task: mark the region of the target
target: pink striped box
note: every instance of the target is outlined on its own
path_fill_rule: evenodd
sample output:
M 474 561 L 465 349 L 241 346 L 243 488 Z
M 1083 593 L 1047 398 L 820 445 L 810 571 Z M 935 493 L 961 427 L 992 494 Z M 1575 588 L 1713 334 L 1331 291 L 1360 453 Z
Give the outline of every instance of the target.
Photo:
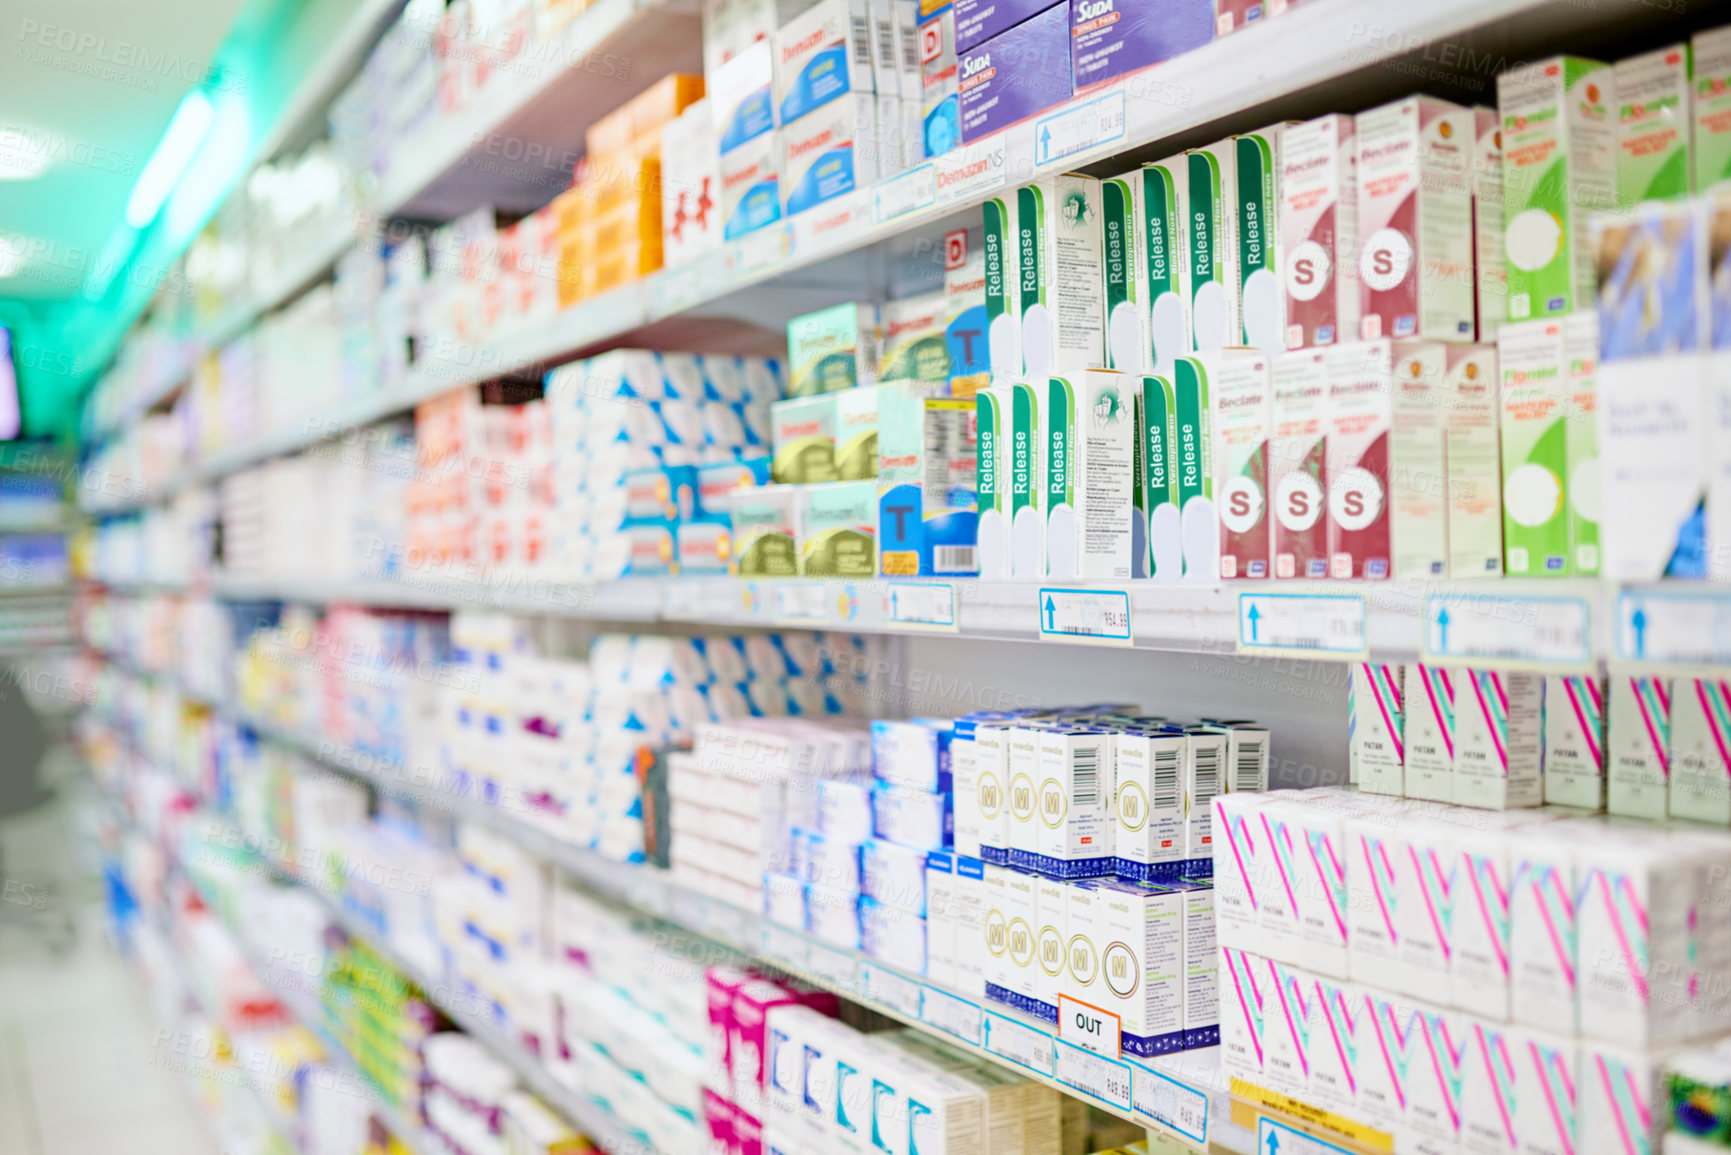
M 1455 687 L 1456 750 L 1453 801 L 1459 805 L 1497 810 L 1539 806 L 1543 801 L 1543 676 L 1484 669 L 1461 670 L 1462 682 Z
M 1408 857 L 1406 826 L 1419 804 L 1400 799 L 1366 799 L 1380 803 L 1345 821 L 1348 907 L 1348 953 L 1349 975 L 1353 980 L 1387 986 L 1389 972 L 1398 966 L 1397 951 L 1403 904 L 1419 899 L 1406 893 L 1401 884 L 1411 873 L 1400 866 Z
M 1263 890 L 1275 882 L 1272 849 L 1262 832 L 1258 811 L 1272 800 L 1271 794 L 1236 792 L 1216 795 L 1211 802 L 1216 852 L 1214 883 L 1218 945 L 1223 949 L 1263 949 L 1261 913 Z
M 1347 820 L 1374 810 L 1379 802 L 1347 791 L 1327 788 L 1313 791 L 1293 792 L 1304 804 L 1301 838 L 1294 853 L 1297 901 L 1297 961 L 1319 975 L 1343 980 L 1349 974 L 1348 933 L 1349 908 L 1352 896 L 1348 888 L 1348 857 Z
M 1667 815 L 1670 773 L 1673 685 L 1669 678 L 1618 676 L 1610 680 L 1607 756 L 1607 802 L 1610 813 L 1643 818 L 1661 819 Z
M 1605 807 L 1606 684 L 1596 675 L 1547 676 L 1545 693 L 1544 798 L 1547 803 L 1601 810 Z
M 1421 1007 L 1411 999 L 1363 987 L 1362 1011 L 1368 1018 L 1368 1038 L 1362 1042 L 1358 1065 L 1358 1119 L 1396 1134 L 1396 1150 L 1414 1150 L 1410 1142 L 1402 1142 L 1408 1133 L 1408 1115 L 1415 1084 L 1424 1072 L 1418 1059 L 1426 1044 Z
M 1662 1068 L 1670 1053 L 1634 1050 L 1594 1043 L 1582 1043 L 1578 1052 L 1578 1105 L 1575 1155 L 1653 1155 L 1660 1151 L 1665 1125 L 1672 1115 L 1663 1097 Z
M 1464 1155 L 1521 1155 L 1520 1136 L 1517 1123 L 1521 1091 L 1531 1084 L 1515 1082 L 1519 1072 L 1520 1052 L 1512 1030 L 1500 1022 L 1474 1018 L 1469 1022 L 1467 1046 L 1463 1061 L 1460 1095 L 1465 1107 L 1460 1134 L 1460 1149 Z
M 1349 701 L 1349 778 L 1367 793 L 1401 796 L 1404 790 L 1404 763 L 1403 666 L 1356 662 L 1352 667 Z
M 1577 821 L 1542 825 L 1526 832 L 1509 850 L 1511 898 L 1509 953 L 1510 990 L 1509 1015 L 1515 1023 L 1561 1036 L 1574 1036 L 1579 983 L 1577 857 L 1585 844 Z
M 1506 1032 L 1517 1094 L 1514 1121 L 1521 1155 L 1581 1155 L 1580 1107 L 1588 1096 L 1581 1082 L 1580 1049 L 1572 1038 L 1519 1028 Z M 1638 1148 L 1626 1155 L 1643 1155 Z M 1653 1155 L 1649 1147 L 1644 1155 Z
M 1315 985 L 1301 967 L 1250 955 L 1266 1001 L 1263 1087 L 1309 1101 L 1312 1042 L 1319 1041 L 1322 1025 L 1321 1007 L 1315 996 Z
M 1312 978 L 1322 1029 L 1311 1048 L 1310 1088 L 1311 1102 L 1353 1117 L 1357 1112 L 1358 1065 L 1369 1053 L 1370 1023 L 1362 990 L 1351 983 Z
M 1456 831 L 1455 846 L 1458 855 L 1448 985 L 1448 1004 L 1498 1022 L 1508 1021 L 1511 1013 L 1512 937 L 1513 906 L 1518 884 L 1516 843 L 1524 841 L 1529 832 L 1511 833 L 1518 828 L 1556 821 L 1574 812 L 1547 807 L 1498 813 L 1471 812 L 1477 821 Z M 1544 916 L 1540 906 L 1528 906 L 1529 916 Z
M 1675 684 L 1677 692 L 1673 707 L 1671 740 L 1672 766 L 1669 794 L 1669 813 L 1674 817 L 1686 818 L 1722 826 L 1731 825 L 1731 681 L 1720 679 L 1679 679 Z
M 1220 976 L 1221 992 L 1221 1052 L 1223 1068 L 1228 1077 L 1239 1079 L 1261 1086 L 1265 1078 L 1266 1036 L 1273 1008 L 1274 992 L 1268 980 L 1265 963 L 1258 954 L 1222 947 Z
M 1405 1124 L 1396 1134 L 1396 1148 L 1426 1155 L 1457 1152 L 1469 1106 L 1464 1095 L 1469 1052 L 1473 1043 L 1471 1017 L 1452 1010 L 1419 1004 L 1416 1008 L 1420 1041 L 1409 1086 Z
M 1405 721 L 1405 792 L 1408 797 L 1433 801 L 1453 801 L 1456 739 L 1456 687 L 1465 673 L 1462 669 L 1415 664 L 1407 667 L 1404 685 Z

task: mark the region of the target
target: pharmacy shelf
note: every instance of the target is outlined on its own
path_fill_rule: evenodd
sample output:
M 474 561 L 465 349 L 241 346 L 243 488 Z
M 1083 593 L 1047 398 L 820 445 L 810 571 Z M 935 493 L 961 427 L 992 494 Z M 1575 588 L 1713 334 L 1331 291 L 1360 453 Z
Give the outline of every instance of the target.
M 988 1006 L 851 950 L 837 948 L 792 929 L 768 923 L 758 914 L 712 897 L 653 866 L 618 863 L 570 843 L 540 825 L 509 797 L 494 805 L 440 784 L 449 777 L 433 769 L 385 761 L 321 738 L 282 727 L 229 704 L 190 694 L 261 735 L 389 794 L 484 825 L 565 872 L 590 889 L 920 1029 L 939 1034 L 972 1053 L 1077 1096 L 1142 1126 L 1155 1128 L 1198 1148 L 1213 1142 L 1241 1155 L 1256 1155 L 1254 1136 L 1231 1123 L 1228 1086 L 1217 1047 L 1149 1059 L 1099 1056 L 1060 1039 L 1054 1026 L 993 1004 Z M 351 927 L 355 921 L 325 894 L 318 894 Z M 373 942 L 372 932 L 360 926 L 355 932 Z M 466 1031 L 472 1028 L 441 1004 Z
M 316 581 L 216 578 L 201 588 L 221 598 L 440 610 L 493 609 L 526 616 L 743 628 L 799 628 L 879 634 L 939 634 L 963 639 L 1085 645 L 1112 644 L 1159 652 L 1325 660 L 1412 660 L 1513 670 L 1580 672 L 1612 665 L 1636 673 L 1700 676 L 1731 664 L 1731 587 L 1698 582 L 1614 583 L 1590 579 L 1449 581 L 1046 584 L 895 578 L 841 579 L 633 578 L 589 585 L 559 583 L 501 571 L 476 571 L 461 577 L 411 573 L 399 581 Z M 1128 637 L 1106 629 L 1117 614 L 1128 616 Z
M 436 117 L 393 149 L 393 160 L 367 201 L 377 215 L 446 220 L 486 203 L 505 210 L 529 211 L 540 207 L 569 184 L 572 165 L 582 152 L 585 133 L 590 124 L 666 74 L 701 72 L 700 8 L 693 0 L 601 0 L 588 8 L 549 44 L 532 44 L 517 58 L 496 63 L 479 95 L 457 113 Z
M 402 411 L 448 391 L 517 373 L 536 374 L 573 356 L 631 339 L 656 348 L 707 348 L 717 337 L 715 318 L 760 325 L 833 302 L 879 295 L 893 284 L 929 289 L 944 230 L 977 223 L 977 206 L 1008 187 L 1063 170 L 1107 173 L 1228 132 L 1248 130 L 1281 118 L 1364 107 L 1428 84 L 1483 101 L 1494 100 L 1494 73 L 1527 49 L 1540 56 L 1564 38 L 1580 43 L 1650 28 L 1668 14 L 1657 7 L 1560 5 L 1541 0 L 1311 0 L 1285 13 L 1104 87 L 1077 96 L 1045 114 L 737 241 L 698 259 L 579 303 L 549 319 L 508 325 L 483 343 L 439 341 L 400 387 L 364 395 L 213 457 L 130 500 L 90 499 L 92 511 L 111 512 L 162 500 L 174 492 Z M 500 141 L 546 140 L 526 128 L 583 94 L 596 77 L 580 68 L 555 75 L 527 69 L 498 81 L 470 110 L 429 127 L 382 183 L 375 200 L 391 213 L 419 209 L 415 198 L 446 172 L 487 168 Z M 569 52 L 615 53 L 614 43 L 647 41 L 631 73 L 652 76 L 677 38 L 671 23 L 693 19 L 684 9 L 637 0 L 604 0 L 571 25 Z M 456 212 L 486 201 L 477 198 L 449 206 Z M 617 86 L 605 90 L 608 108 L 616 104 Z

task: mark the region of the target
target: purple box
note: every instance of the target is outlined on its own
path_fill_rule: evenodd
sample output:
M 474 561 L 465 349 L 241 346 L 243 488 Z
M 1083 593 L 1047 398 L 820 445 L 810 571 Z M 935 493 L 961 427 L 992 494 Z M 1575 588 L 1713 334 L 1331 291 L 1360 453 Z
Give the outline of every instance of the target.
M 954 20 L 956 48 L 958 52 L 972 48 L 1056 5 L 1063 6 L 1067 0 L 954 0 L 951 6 Z
M 1074 85 L 1077 91 L 1163 61 L 1210 42 L 1214 36 L 1215 0 L 1069 0 Z
M 958 54 L 961 139 L 965 143 L 984 137 L 1066 101 L 1072 93 L 1069 8 L 1060 4 L 969 50 Z

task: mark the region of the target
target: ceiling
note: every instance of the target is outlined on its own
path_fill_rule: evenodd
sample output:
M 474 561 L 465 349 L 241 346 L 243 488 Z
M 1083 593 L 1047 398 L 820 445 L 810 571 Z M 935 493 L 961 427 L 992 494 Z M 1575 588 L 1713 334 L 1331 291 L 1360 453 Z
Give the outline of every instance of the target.
M 0 175 L 47 163 L 39 178 L 0 181 L 0 243 L 11 253 L 0 261 L 20 265 L 13 275 L 0 279 L 0 297 L 39 302 L 81 296 L 85 277 L 120 224 L 133 185 L 186 92 L 205 80 L 243 0 L 3 0 L 0 39 L 6 42 L 0 76 Z M 238 71 L 218 83 L 244 90 L 246 75 Z
M 281 141 L 309 135 L 292 131 L 297 120 L 322 121 L 324 102 L 348 77 L 400 1 L 378 0 L 0 0 L 0 177 L 41 168 L 33 179 L 0 179 L 0 275 L 0 314 L 0 324 L 13 329 L 27 435 L 50 435 L 74 429 L 81 398 L 194 237 L 258 158 Z M 197 87 L 214 107 L 212 126 L 154 221 L 139 231 L 125 226 L 125 210 L 135 184 L 186 94 Z

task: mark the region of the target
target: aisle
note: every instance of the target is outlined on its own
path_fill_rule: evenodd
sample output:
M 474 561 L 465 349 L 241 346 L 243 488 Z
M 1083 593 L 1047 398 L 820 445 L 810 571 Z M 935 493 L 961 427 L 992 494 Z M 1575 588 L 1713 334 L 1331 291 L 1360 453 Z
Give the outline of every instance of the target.
M 211 1155 L 219 1151 L 194 1098 L 194 1088 L 182 1077 L 156 1065 L 155 1028 L 140 981 L 117 952 L 85 865 L 79 861 L 83 840 L 72 805 L 56 802 L 20 817 L 0 819 L 0 874 L 14 883 L 8 902 L 0 902 L 0 1155 Z M 45 880 L 54 882 L 55 895 L 38 905 L 36 897 Z M 65 783 L 74 777 L 69 770 L 52 776 Z

